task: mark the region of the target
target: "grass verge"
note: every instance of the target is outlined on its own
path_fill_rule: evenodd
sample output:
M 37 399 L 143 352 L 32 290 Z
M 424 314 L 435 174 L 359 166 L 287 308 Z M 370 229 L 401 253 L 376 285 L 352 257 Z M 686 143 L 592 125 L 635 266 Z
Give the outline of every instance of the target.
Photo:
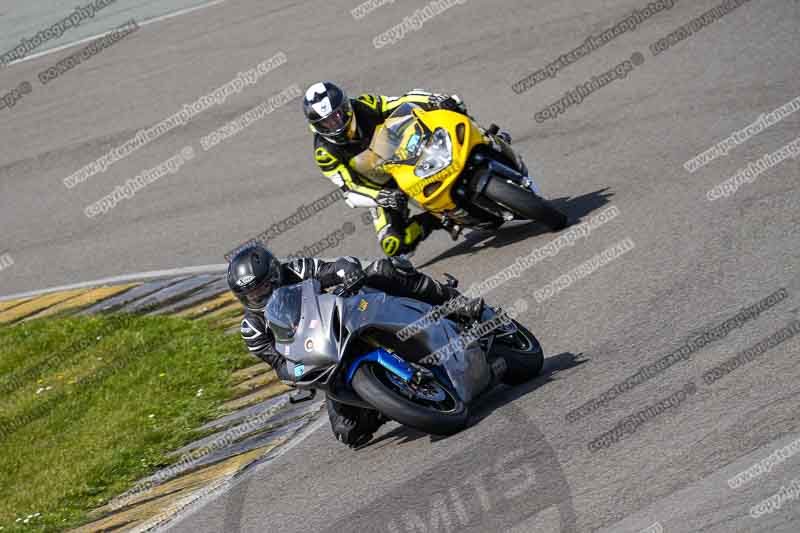
M 0 473 L 0 528 L 4 531 L 59 531 L 86 521 L 87 513 L 133 485 L 135 481 L 170 463 L 164 455 L 197 437 L 196 428 L 216 415 L 218 406 L 231 397 L 232 391 L 228 386 L 231 372 L 258 362 L 243 349 L 239 336 L 224 336 L 204 322 L 164 316 L 109 315 L 36 320 L 9 328 L 0 328 Z

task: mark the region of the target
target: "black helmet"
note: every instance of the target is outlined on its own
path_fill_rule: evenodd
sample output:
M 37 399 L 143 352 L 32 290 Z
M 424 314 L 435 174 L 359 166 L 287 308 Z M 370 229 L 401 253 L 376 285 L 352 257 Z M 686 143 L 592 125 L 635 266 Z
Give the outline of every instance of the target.
M 273 291 L 281 285 L 281 264 L 268 250 L 259 244 L 254 244 L 239 250 L 230 261 L 228 268 L 227 277 L 228 284 L 231 290 L 247 309 L 254 311 L 263 311 Z
M 355 139 L 357 127 L 351 103 L 345 92 L 333 83 L 328 81 L 314 83 L 306 91 L 303 102 L 303 110 L 312 130 L 331 142 L 338 144 L 345 144 Z

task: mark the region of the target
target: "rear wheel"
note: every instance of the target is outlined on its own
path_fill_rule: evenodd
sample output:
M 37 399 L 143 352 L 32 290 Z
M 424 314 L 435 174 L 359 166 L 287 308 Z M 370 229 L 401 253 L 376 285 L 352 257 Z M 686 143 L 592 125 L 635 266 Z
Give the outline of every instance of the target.
M 544 359 L 542 347 L 534 335 L 518 322 L 514 321 L 517 331 L 510 335 L 496 338 L 491 351 L 493 357 L 502 357 L 506 362 L 507 370 L 503 378 L 503 382 L 510 385 L 518 385 L 537 377 L 542 370 Z
M 558 231 L 565 228 L 569 222 L 567 216 L 552 206 L 549 201 L 542 198 L 533 192 L 505 178 L 495 175 L 488 182 L 484 194 L 492 200 L 507 208 L 517 216 L 527 219 L 538 221 L 546 225 L 553 231 Z
M 353 388 L 362 398 L 391 419 L 406 425 L 431 434 L 448 435 L 458 432 L 466 426 L 469 416 L 468 408 L 453 392 L 433 378 L 424 378 L 421 384 L 415 385 L 406 382 L 379 364 L 367 362 L 361 365 L 355 373 L 352 383 Z

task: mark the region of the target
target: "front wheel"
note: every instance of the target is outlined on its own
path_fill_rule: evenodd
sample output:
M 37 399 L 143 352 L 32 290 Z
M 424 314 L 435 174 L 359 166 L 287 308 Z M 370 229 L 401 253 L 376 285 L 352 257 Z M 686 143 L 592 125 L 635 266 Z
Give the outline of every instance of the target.
M 449 435 L 457 432 L 466 427 L 469 416 L 468 408 L 454 393 L 433 378 L 425 378 L 420 385 L 414 385 L 406 382 L 378 363 L 364 363 L 357 370 L 352 381 L 352 386 L 362 399 L 368 402 L 385 415 L 398 422 L 430 434 Z
M 525 327 L 514 320 L 517 331 L 509 336 L 496 338 L 491 351 L 493 357 L 501 357 L 506 361 L 507 369 L 503 377 L 503 382 L 509 385 L 518 385 L 530 380 L 539 375 L 543 367 L 544 357 L 542 347 L 534 335 Z
M 492 200 L 510 210 L 518 217 L 541 222 L 555 232 L 565 228 L 569 222 L 567 216 L 552 206 L 550 202 L 540 197 L 533 192 L 505 178 L 494 175 L 487 185 L 484 194 Z

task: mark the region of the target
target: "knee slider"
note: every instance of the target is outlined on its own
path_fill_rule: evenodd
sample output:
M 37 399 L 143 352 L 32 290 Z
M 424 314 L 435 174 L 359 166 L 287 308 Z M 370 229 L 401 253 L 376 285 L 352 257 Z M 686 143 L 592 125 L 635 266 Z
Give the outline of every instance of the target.
M 403 240 L 402 236 L 394 232 L 387 232 L 380 240 L 381 247 L 386 255 L 390 257 L 394 256 L 402 252 L 403 246 Z

